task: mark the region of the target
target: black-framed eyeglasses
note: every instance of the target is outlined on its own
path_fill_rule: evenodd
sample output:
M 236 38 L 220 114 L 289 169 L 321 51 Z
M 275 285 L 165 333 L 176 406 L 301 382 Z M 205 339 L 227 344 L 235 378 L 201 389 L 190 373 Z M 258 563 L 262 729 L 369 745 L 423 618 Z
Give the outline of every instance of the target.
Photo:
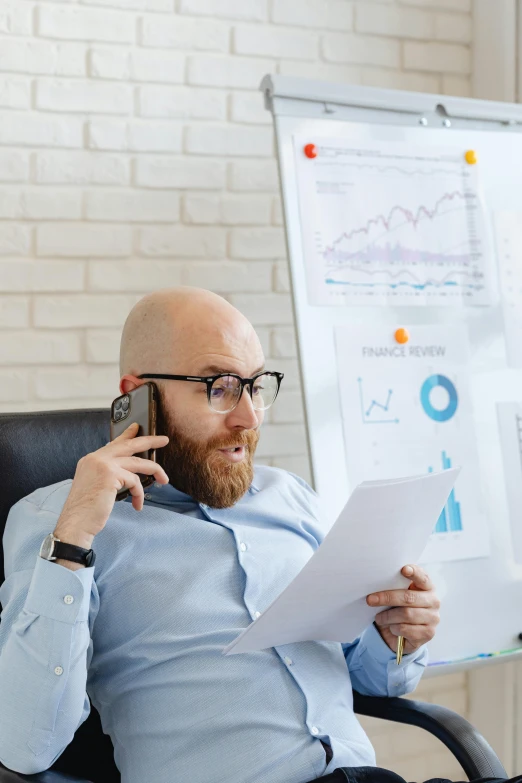
M 266 410 L 272 405 L 277 396 L 284 373 L 263 371 L 250 378 L 244 378 L 234 373 L 222 373 L 206 377 L 182 375 L 160 374 L 142 374 L 136 377 L 141 378 L 151 378 L 206 383 L 208 404 L 213 411 L 224 414 L 232 411 L 240 401 L 244 387 L 248 387 L 254 410 Z

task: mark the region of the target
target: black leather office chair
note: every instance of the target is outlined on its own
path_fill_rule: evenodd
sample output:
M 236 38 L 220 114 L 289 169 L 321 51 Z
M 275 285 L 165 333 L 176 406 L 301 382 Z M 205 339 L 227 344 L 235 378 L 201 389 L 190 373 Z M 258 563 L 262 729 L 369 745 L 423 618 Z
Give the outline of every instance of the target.
M 36 489 L 73 477 L 78 460 L 84 455 L 105 445 L 109 439 L 109 411 L 103 408 L 27 413 L 0 414 L 0 474 L 2 481 L 2 491 L 0 495 L 0 532 L 2 536 L 9 510 L 13 504 Z M 357 713 L 421 727 L 438 737 L 456 757 L 470 780 L 480 777 L 507 777 L 505 770 L 494 752 L 485 740 L 465 719 L 448 709 L 403 698 L 380 698 L 363 696 L 354 692 L 355 709 Z M 102 732 L 99 714 L 92 707 L 90 716 L 77 731 L 73 740 L 50 770 L 36 775 L 28 776 L 7 770 L 0 765 L 0 783 L 17 783 L 21 781 L 33 781 L 37 783 L 64 783 L 69 780 L 78 783 L 119 783 L 120 776 L 113 759 L 113 748 L 110 738 Z M 3 549 L 0 548 L 0 582 L 4 580 L 3 563 Z M 245 783 L 249 778 L 245 770 Z

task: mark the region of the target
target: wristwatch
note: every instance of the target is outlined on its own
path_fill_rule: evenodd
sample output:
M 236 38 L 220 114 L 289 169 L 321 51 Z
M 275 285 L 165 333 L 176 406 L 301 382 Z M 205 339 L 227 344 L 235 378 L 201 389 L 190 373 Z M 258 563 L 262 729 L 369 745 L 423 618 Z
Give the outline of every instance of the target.
M 43 540 L 38 556 L 50 561 L 61 559 L 78 563 L 88 567 L 92 566 L 95 561 L 95 554 L 93 549 L 87 549 L 74 545 L 63 543 L 51 533 Z

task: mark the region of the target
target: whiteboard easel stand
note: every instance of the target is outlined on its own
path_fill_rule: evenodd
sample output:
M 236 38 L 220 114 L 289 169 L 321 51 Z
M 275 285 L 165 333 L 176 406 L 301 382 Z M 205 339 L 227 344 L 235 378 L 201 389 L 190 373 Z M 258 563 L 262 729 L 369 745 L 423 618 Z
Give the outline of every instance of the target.
M 288 134 L 296 117 L 312 121 L 328 119 L 352 122 L 369 122 L 373 124 L 442 130 L 461 129 L 495 131 L 508 137 L 522 131 L 522 105 L 364 87 L 331 84 L 289 77 L 267 75 L 261 83 L 266 108 L 272 112 L 274 120 L 290 272 L 292 300 L 300 361 L 299 368 L 305 404 L 305 423 L 314 485 L 322 494 L 329 493 L 335 499 L 334 506 L 340 508 L 346 498 L 335 486 L 335 477 L 329 482 L 318 461 L 322 443 L 317 438 L 314 426 L 313 392 L 304 355 L 303 333 L 310 310 L 303 304 L 306 300 L 302 276 L 297 267 L 300 243 L 287 227 L 299 219 L 295 184 L 290 178 L 294 169 L 288 165 Z M 522 659 L 522 654 L 518 652 L 501 656 L 454 663 L 427 670 L 427 675 L 468 670 L 471 690 L 469 719 L 488 737 L 504 762 L 510 775 L 520 773 L 522 766 L 522 718 L 519 714 L 522 701 L 522 667 L 515 664 Z M 343 445 L 338 440 L 328 444 L 334 458 L 345 462 Z M 522 631 L 522 600 L 520 606 L 520 628 L 515 632 Z M 340 415 L 338 400 L 333 400 L 336 413 Z M 500 667 L 493 665 L 502 662 L 508 665 Z M 522 203 L 515 207 L 522 211 Z

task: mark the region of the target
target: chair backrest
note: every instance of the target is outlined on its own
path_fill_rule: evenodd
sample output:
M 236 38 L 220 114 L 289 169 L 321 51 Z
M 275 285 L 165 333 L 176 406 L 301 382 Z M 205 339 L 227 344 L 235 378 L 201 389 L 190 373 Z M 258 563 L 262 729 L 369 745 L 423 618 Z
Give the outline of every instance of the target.
M 0 474 L 3 479 L 0 497 L 0 533 L 3 537 L 7 516 L 12 505 L 39 487 L 44 487 L 74 476 L 78 460 L 84 455 L 105 445 L 110 440 L 110 413 L 108 408 L 0 414 Z M 111 739 L 102 732 L 99 715 L 92 706 L 90 716 L 78 730 L 72 742 L 53 766 L 57 770 L 83 777 L 98 783 L 119 783 L 120 776 L 114 762 Z M 0 548 L 0 584 L 4 579 L 4 567 L 3 548 Z

